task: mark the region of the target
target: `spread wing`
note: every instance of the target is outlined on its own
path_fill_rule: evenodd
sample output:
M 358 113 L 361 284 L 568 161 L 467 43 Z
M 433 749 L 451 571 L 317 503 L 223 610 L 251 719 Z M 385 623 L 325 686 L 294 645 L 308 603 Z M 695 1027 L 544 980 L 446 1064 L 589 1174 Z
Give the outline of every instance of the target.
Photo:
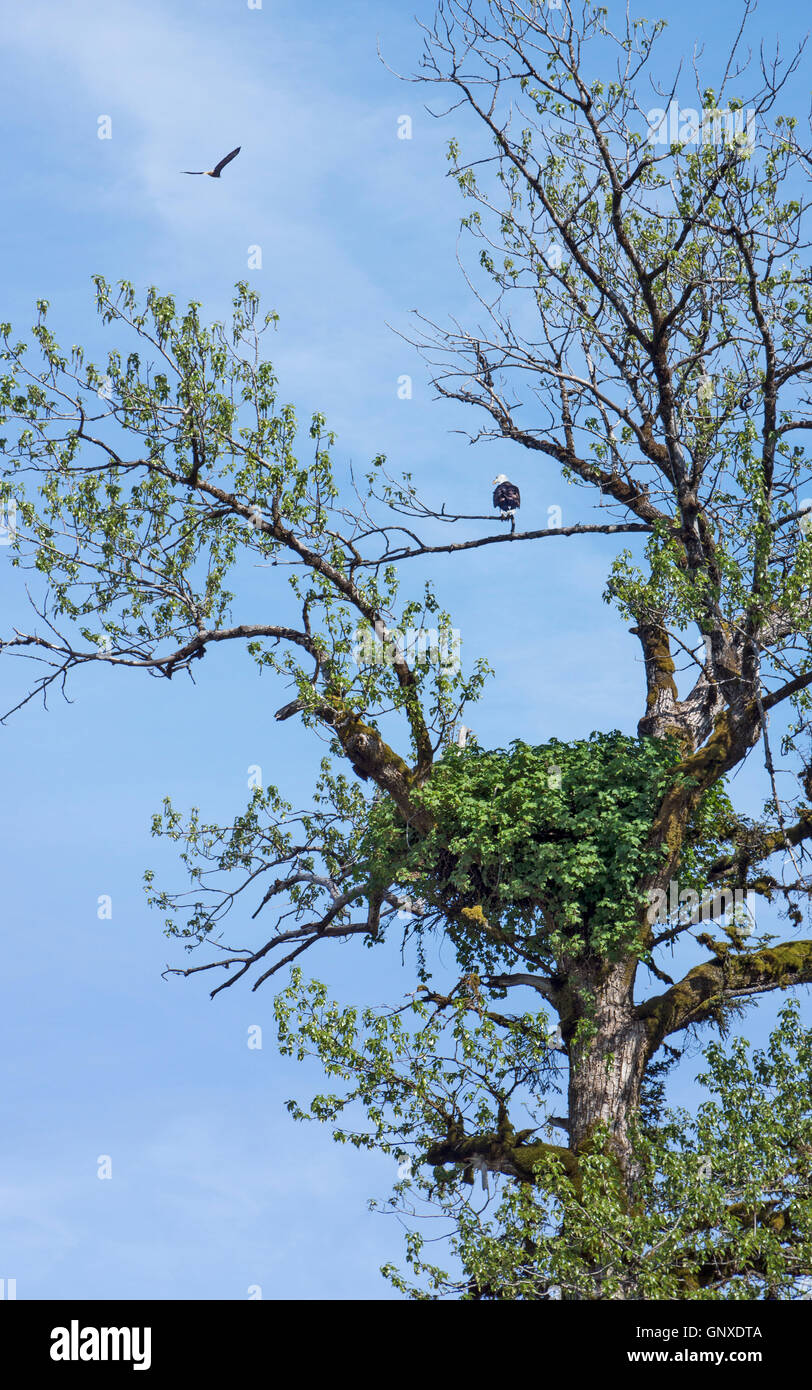
M 216 164 L 213 171 L 214 176 L 218 176 L 224 167 L 234 159 L 240 151 L 241 147 L 237 147 Z

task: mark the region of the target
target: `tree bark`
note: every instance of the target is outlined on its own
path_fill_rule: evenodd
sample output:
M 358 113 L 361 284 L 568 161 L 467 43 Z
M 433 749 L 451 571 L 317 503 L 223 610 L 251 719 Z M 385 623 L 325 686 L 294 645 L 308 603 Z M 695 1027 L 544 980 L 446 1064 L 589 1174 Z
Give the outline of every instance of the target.
M 597 1125 L 605 1125 L 611 1130 L 613 1145 L 627 1182 L 633 1178 L 630 1169 L 629 1118 L 638 1105 L 643 1077 L 651 1046 L 650 1034 L 643 1019 L 636 1017 L 633 993 L 637 959 L 631 958 L 607 967 L 604 963 L 573 966 L 571 978 L 572 1014 L 562 1025 L 562 1034 L 570 1061 L 568 1095 L 570 1145 L 576 1152 L 591 1142 Z

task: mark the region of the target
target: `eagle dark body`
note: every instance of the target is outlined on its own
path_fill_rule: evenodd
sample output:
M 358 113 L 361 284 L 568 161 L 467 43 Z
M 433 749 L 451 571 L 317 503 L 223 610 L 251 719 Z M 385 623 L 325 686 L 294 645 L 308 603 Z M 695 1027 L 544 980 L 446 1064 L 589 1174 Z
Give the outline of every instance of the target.
M 181 172 L 197 176 L 202 175 L 220 179 L 223 168 L 227 165 L 239 154 L 241 147 L 236 147 L 215 165 L 213 169 L 202 171 L 191 171 L 185 170 Z
M 494 506 L 504 512 L 509 512 L 520 508 L 520 492 L 518 486 L 508 481 L 498 483 L 493 494 L 493 502 Z

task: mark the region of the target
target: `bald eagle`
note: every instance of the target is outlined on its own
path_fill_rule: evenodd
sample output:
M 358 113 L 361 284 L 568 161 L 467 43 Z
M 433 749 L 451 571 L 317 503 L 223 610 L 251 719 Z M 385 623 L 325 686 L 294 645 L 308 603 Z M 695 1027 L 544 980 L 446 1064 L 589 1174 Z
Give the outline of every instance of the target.
M 506 475 L 500 474 L 492 481 L 496 484 L 493 496 L 493 504 L 501 513 L 503 517 L 510 519 L 512 529 L 515 528 L 515 512 L 520 506 L 520 493 L 518 487 L 507 479 Z
M 181 171 L 186 174 L 199 175 L 206 175 L 215 178 L 220 178 L 222 170 L 225 166 L 235 158 L 240 151 L 241 147 L 237 147 L 217 163 L 213 169 L 204 171 Z

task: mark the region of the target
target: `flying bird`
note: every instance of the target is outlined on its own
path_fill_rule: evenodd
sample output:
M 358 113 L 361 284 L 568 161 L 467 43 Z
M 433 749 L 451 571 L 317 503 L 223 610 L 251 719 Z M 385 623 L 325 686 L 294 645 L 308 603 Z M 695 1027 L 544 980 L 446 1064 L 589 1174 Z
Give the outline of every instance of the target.
M 212 170 L 198 171 L 181 171 L 186 174 L 197 175 L 207 175 L 214 178 L 219 178 L 224 167 L 235 158 L 240 151 L 241 147 L 237 147 L 217 163 Z
M 511 520 L 511 529 L 515 529 L 515 512 L 520 506 L 520 493 L 518 487 L 509 481 L 506 475 L 500 473 L 493 481 L 496 485 L 493 495 L 493 504 L 501 513 L 503 518 Z

